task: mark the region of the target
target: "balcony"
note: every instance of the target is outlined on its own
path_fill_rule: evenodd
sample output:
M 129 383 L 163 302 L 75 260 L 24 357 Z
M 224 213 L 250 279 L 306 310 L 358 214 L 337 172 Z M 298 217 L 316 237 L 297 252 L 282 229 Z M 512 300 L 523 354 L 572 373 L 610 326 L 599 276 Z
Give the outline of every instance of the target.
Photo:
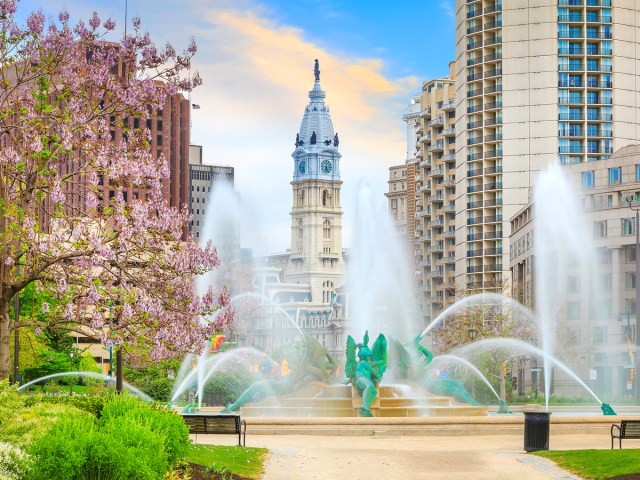
M 422 160 L 419 164 L 420 168 L 430 167 L 431 165 L 431 160 L 429 157 L 428 159 Z
M 484 93 L 486 94 L 490 94 L 500 92 L 502 91 L 502 85 L 500 84 L 484 88 Z
M 582 146 L 563 145 L 559 146 L 559 153 L 584 153 L 584 147 Z
M 453 126 L 450 127 L 442 131 L 442 135 L 446 137 L 451 136 L 455 136 L 455 127 Z
M 482 95 L 482 89 L 480 88 L 478 88 L 474 90 L 469 90 L 467 93 L 467 98 L 471 98 L 477 96 Z
M 564 88 L 581 88 L 585 85 L 579 80 L 574 80 L 570 81 L 566 80 L 559 80 L 558 82 L 558 86 Z
M 483 43 L 482 40 L 478 40 L 480 41 L 471 42 L 467 44 L 467 50 L 473 50 L 482 47 Z
M 476 169 L 472 170 L 468 170 L 467 172 L 467 176 L 470 177 L 478 176 L 482 175 L 482 169 Z
M 483 190 L 483 185 L 475 185 L 467 187 L 467 193 L 471 193 L 484 191 Z
M 473 154 L 468 154 L 467 157 L 467 161 L 471 161 L 480 160 L 483 158 L 483 154 L 481 153 L 475 153 Z
M 476 121 L 474 122 L 468 122 L 467 124 L 467 128 L 470 129 L 482 128 L 482 121 Z
M 564 96 L 559 98 L 559 104 L 579 105 L 584 104 L 584 97 L 580 96 Z
M 482 111 L 483 107 L 483 105 L 481 104 L 477 104 L 479 105 L 471 106 L 467 107 L 467 113 L 474 113 Z
M 467 75 L 467 81 L 471 81 L 480 80 L 483 78 L 483 74 L 481 72 L 479 73 L 475 73 Z
M 498 125 L 502 124 L 502 117 L 498 117 L 486 120 L 484 121 L 485 126 L 489 126 Z
M 444 238 L 455 238 L 455 230 L 447 230 L 442 234 Z
M 439 141 L 434 144 L 429 146 L 428 149 L 429 152 L 434 152 L 443 151 L 444 149 L 444 142 L 440 141 Z
M 455 204 L 454 204 L 443 205 L 442 210 L 446 213 L 455 213 Z
M 431 116 L 431 107 L 428 107 L 420 112 L 419 116 L 422 118 L 426 118 Z
M 443 252 L 444 248 L 444 245 L 441 243 L 436 243 L 436 244 L 429 246 L 427 249 L 428 252 Z
M 502 264 L 496 264 L 492 265 L 485 265 L 484 267 L 484 271 L 487 272 L 498 272 L 502 271 Z
M 499 53 L 495 53 L 487 55 L 484 58 L 484 62 L 491 62 L 502 59 L 502 54 L 500 51 Z
M 484 269 L 482 265 L 478 265 L 474 266 L 468 266 L 467 269 L 467 273 L 479 273 L 483 272 Z
M 575 129 L 570 129 L 566 131 L 560 132 L 559 135 L 561 137 L 582 137 L 584 136 L 584 132 L 583 130 L 578 128 L 573 128 Z
M 484 141 L 487 143 L 491 143 L 499 141 L 503 140 L 502 139 L 502 134 L 496 134 L 492 135 L 488 135 L 484 137 Z
M 587 39 L 612 39 L 612 32 L 597 32 L 589 33 L 589 31 L 587 31 L 587 36 L 586 34 Z M 581 34 L 579 38 L 583 38 Z
M 480 64 L 483 60 L 481 55 L 480 55 L 473 58 L 469 58 L 467 61 L 467 66 L 472 66 Z
M 565 23 L 582 23 L 584 22 L 584 18 L 583 16 L 579 14 L 574 14 L 572 13 L 568 15 L 558 15 L 558 22 Z
M 476 217 L 474 218 L 468 218 L 467 221 L 467 225 L 469 226 L 481 224 L 483 223 L 483 218 L 481 217 Z
M 428 122 L 428 126 L 431 126 L 444 125 L 444 117 L 443 115 L 439 115 Z
M 487 256 L 497 256 L 502 255 L 502 248 L 490 248 L 488 249 L 484 249 L 484 255 Z
M 478 32 L 482 31 L 483 27 L 482 24 L 477 25 L 473 26 L 467 28 L 467 34 L 469 35 L 474 34 Z
M 584 53 L 584 49 L 580 47 L 565 47 L 561 48 L 558 48 L 558 54 L 561 55 L 583 55 Z
M 480 234 L 470 234 L 468 235 L 467 236 L 467 241 L 483 240 L 482 239 L 482 235 Z
M 432 136 L 430 131 L 429 133 L 420 137 L 419 136 L 418 142 L 421 143 L 430 143 Z
M 490 175 L 502 173 L 503 169 L 502 166 L 495 166 L 493 167 L 488 167 L 484 169 L 484 173 L 488 175 Z
M 436 226 L 443 226 L 444 222 L 444 218 L 440 217 L 435 220 L 428 222 L 427 226 L 431 227 Z
M 498 223 L 503 221 L 503 216 L 501 215 L 496 215 L 492 216 L 485 216 L 484 219 L 484 223 Z
M 442 193 L 438 193 L 438 194 L 428 196 L 428 200 L 431 201 L 442 201 L 443 199 L 443 195 Z
M 592 80 L 588 78 L 586 84 L 587 88 L 606 88 L 608 89 L 612 88 L 612 81 L 600 81 Z
M 482 14 L 482 10 L 480 9 L 476 10 L 472 10 L 467 12 L 467 19 L 475 18 L 476 17 L 481 15 Z
M 472 202 L 467 202 L 467 208 L 470 209 L 482 208 L 483 204 L 483 202 L 481 201 L 476 201 Z
M 455 153 L 448 153 L 450 154 L 443 155 L 443 157 L 439 160 L 448 161 L 455 160 Z
M 480 135 L 479 137 L 469 138 L 467 141 L 467 145 L 475 145 L 481 143 L 482 143 L 482 138 Z
M 502 4 L 500 3 L 495 5 L 487 7 L 484 10 L 484 14 L 490 14 L 496 12 L 502 11 Z
M 485 191 L 497 190 L 502 189 L 502 182 L 491 182 L 493 183 L 485 184 L 484 187 Z
M 418 267 L 423 267 L 430 266 L 431 264 L 431 259 L 427 259 L 418 263 Z
M 446 112 L 455 110 L 455 100 L 451 100 L 443 104 L 442 109 L 442 110 Z
M 587 153 L 594 154 L 612 154 L 613 152 L 613 147 L 588 147 L 587 152 Z
M 467 257 L 478 257 L 482 256 L 482 250 L 480 249 L 476 250 L 468 250 L 467 253 Z
M 456 183 L 455 178 L 450 178 L 442 181 L 441 185 L 446 186 L 455 186 Z
M 498 101 L 496 102 L 492 102 L 484 105 L 485 112 L 487 110 L 493 110 L 497 109 L 502 108 L 502 101 Z
M 486 159 L 493 158 L 497 158 L 502 156 L 502 151 L 503 150 L 500 149 L 496 150 L 485 152 L 484 157 Z
M 584 64 L 580 63 L 573 63 L 565 64 L 567 63 L 563 64 L 559 64 L 558 69 L 558 71 L 562 72 L 567 71 L 584 71 Z
M 495 231 L 493 232 L 488 232 L 484 234 L 484 239 L 489 240 L 494 239 L 498 239 L 503 238 L 502 231 Z
M 613 137 L 612 132 L 611 130 L 599 130 L 595 131 L 591 130 L 587 130 L 587 135 L 590 137 L 594 137 L 611 138 Z
M 455 262 L 455 255 L 448 255 L 443 257 L 443 263 L 448 264 L 454 264 Z
M 500 197 L 499 199 L 489 199 L 484 201 L 484 206 L 486 207 L 490 207 L 503 205 L 503 201 Z
M 488 46 L 500 43 L 502 42 L 502 37 L 500 36 L 494 36 L 496 37 L 491 37 L 485 40 L 484 41 L 484 45 L 487 46 Z
M 438 166 L 430 171 L 428 174 L 429 174 L 429 176 L 439 177 L 440 176 L 444 176 L 444 167 L 442 166 Z
M 494 70 L 490 70 L 484 73 L 484 78 L 488 78 L 495 77 L 501 75 L 502 75 L 502 69 L 492 69 Z
M 496 20 L 498 21 L 491 22 L 484 24 L 484 30 L 493 30 L 493 29 L 502 27 L 502 21 L 500 20 Z
M 427 277 L 431 278 L 438 277 L 442 277 L 443 275 L 443 269 L 441 268 L 430 271 L 430 272 L 427 273 Z

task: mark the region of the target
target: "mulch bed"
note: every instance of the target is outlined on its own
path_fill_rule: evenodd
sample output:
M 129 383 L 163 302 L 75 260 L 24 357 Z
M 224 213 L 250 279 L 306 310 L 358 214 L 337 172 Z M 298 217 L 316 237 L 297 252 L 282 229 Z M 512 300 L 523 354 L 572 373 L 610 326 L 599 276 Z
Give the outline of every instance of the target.
M 636 473 L 634 474 L 622 475 L 608 478 L 607 480 L 640 480 L 640 473 Z
M 230 473 L 226 473 L 222 474 L 211 471 L 205 471 L 207 467 L 197 464 L 189 463 L 189 478 L 192 480 L 252 480 L 247 477 L 238 475 Z

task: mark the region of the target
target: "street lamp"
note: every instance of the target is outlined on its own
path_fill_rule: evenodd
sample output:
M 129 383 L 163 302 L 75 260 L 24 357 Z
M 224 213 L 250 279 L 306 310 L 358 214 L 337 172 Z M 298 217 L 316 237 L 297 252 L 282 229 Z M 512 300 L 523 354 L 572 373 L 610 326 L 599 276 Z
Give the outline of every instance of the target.
M 640 337 L 638 334 L 640 331 L 640 316 L 638 313 L 638 308 L 640 308 L 640 227 L 640 206 L 636 202 L 634 205 L 634 196 L 631 195 L 626 197 L 630 209 L 635 212 L 635 222 L 634 226 L 636 237 L 636 274 L 635 278 L 636 288 L 636 318 L 635 341 L 636 350 L 635 355 L 635 363 L 634 367 L 637 374 L 638 353 L 640 352 L 639 343 Z M 635 394 L 636 404 L 640 406 L 640 388 L 637 387 L 638 380 L 634 378 L 635 382 Z
M 74 356 L 73 352 L 70 352 L 70 397 L 72 397 L 73 391 L 73 385 L 72 366 L 73 356 Z
M 473 343 L 476 337 L 478 332 L 477 331 L 474 327 L 470 327 L 468 330 L 468 334 L 470 339 Z M 475 397 L 475 372 L 472 372 L 472 397 L 476 398 Z
M 630 310 L 628 307 L 626 313 L 627 325 L 625 328 L 625 335 L 627 343 L 630 347 L 632 335 L 632 331 L 630 323 Z M 630 369 L 634 369 L 635 365 L 633 365 L 632 360 L 633 357 L 630 352 L 630 360 L 627 368 L 629 368 L 629 382 L 634 382 L 634 377 L 635 371 Z M 620 314 L 618 320 L 621 321 L 623 320 L 624 314 Z

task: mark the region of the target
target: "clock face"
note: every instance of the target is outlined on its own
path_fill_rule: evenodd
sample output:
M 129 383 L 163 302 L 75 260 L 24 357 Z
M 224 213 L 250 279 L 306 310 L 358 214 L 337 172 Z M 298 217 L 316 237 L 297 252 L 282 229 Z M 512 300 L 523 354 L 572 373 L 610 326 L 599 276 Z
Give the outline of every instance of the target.
M 298 167 L 298 171 L 299 169 L 300 174 L 304 174 L 306 168 L 305 161 L 300 161 Z
M 330 161 L 328 160 L 323 160 L 321 163 L 321 169 L 322 173 L 328 174 L 329 173 L 332 171 L 332 165 Z

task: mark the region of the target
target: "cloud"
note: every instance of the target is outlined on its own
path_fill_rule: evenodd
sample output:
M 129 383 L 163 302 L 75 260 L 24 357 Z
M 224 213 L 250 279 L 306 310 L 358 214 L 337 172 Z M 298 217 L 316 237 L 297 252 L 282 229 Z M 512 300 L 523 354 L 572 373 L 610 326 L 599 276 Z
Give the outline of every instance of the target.
M 455 18 L 455 9 L 454 0 L 443 0 L 440 5 L 443 10 L 444 10 L 446 15 L 453 19 Z
M 169 40 L 179 50 L 186 46 L 191 36 L 195 37 L 199 48 L 194 64 L 204 79 L 204 85 L 192 93 L 192 102 L 202 107 L 192 113 L 192 143 L 202 144 L 205 163 L 235 166 L 236 187 L 245 204 L 252 205 L 249 230 L 252 234 L 242 242 L 255 246 L 257 255 L 288 248 L 290 240 L 291 179 L 293 172 L 293 145 L 313 83 L 313 59 L 320 59 L 322 87 L 326 92 L 334 126 L 341 139 L 343 194 L 345 246 L 349 246 L 349 238 L 354 215 L 356 190 L 362 178 L 367 181 L 381 203 L 385 202 L 389 166 L 404 162 L 406 148 L 406 132 L 401 118 L 406 105 L 419 89 L 421 83 L 414 77 L 391 78 L 385 72 L 385 63 L 379 58 L 360 58 L 357 53 L 345 54 L 349 46 L 337 45 L 335 51 L 329 51 L 330 39 L 325 39 L 322 47 L 309 40 L 306 32 L 275 20 L 276 15 L 267 8 L 250 0 L 183 0 L 178 8 L 174 0 L 156 0 L 153 9 L 142 9 L 146 2 L 130 0 L 128 18 L 141 15 L 143 27 L 160 46 Z M 87 18 L 94 9 L 105 17 L 110 15 L 120 23 L 118 29 L 122 31 L 123 11 L 106 0 L 48 0 L 45 12 L 55 17 L 65 5 L 74 18 Z M 34 8 L 35 0 L 26 0 L 21 6 L 28 10 Z

